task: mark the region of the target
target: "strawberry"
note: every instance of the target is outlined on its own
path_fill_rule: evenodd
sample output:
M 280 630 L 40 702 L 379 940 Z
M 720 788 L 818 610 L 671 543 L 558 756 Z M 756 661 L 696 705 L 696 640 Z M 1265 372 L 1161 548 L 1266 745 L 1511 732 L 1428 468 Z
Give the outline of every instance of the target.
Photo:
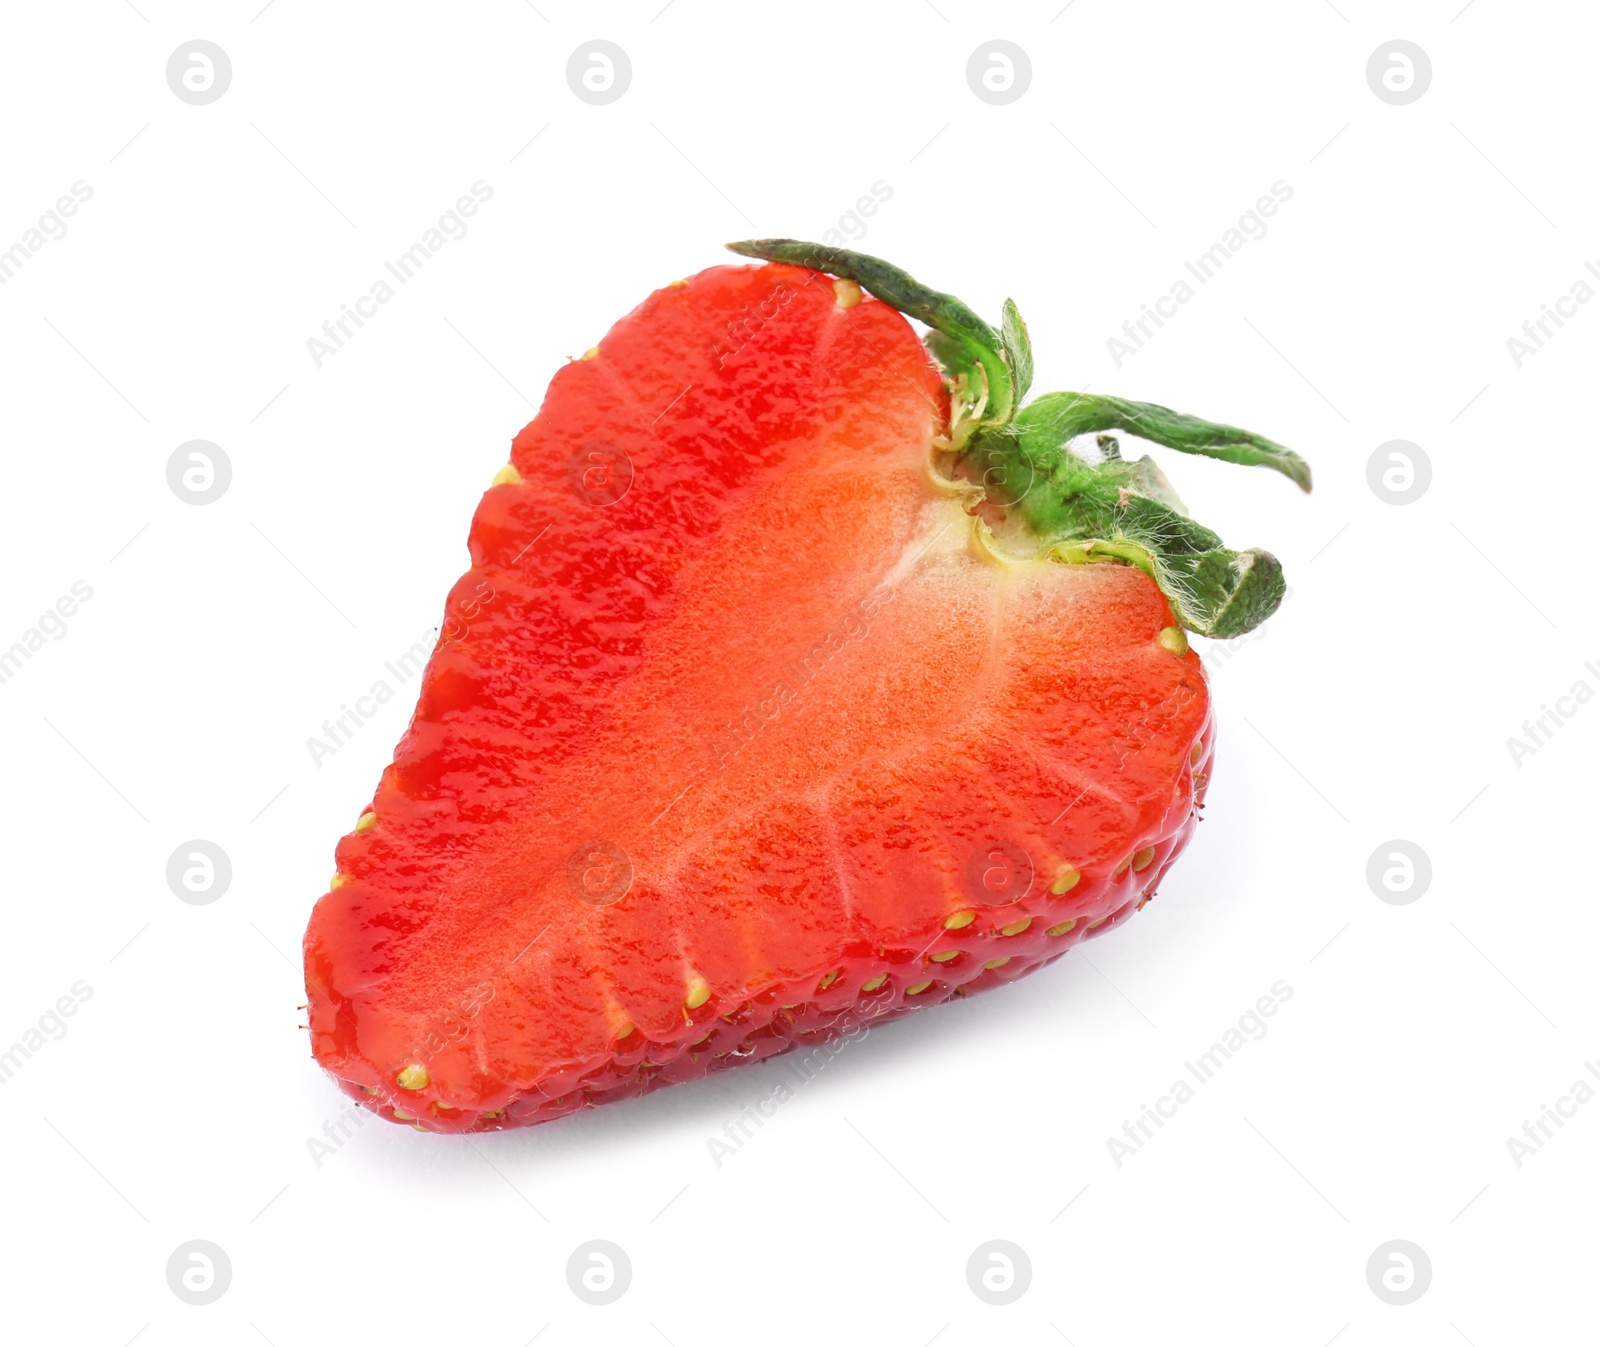
M 1021 977 L 1142 908 L 1192 833 L 1214 753 L 1208 685 L 1185 632 L 1233 637 L 1270 616 L 1284 592 L 1280 565 L 1265 551 L 1236 552 L 1189 518 L 1153 462 L 1121 458 L 1116 431 L 1191 453 L 1274 468 L 1309 490 L 1309 469 L 1295 453 L 1247 432 L 1116 398 L 1051 393 L 1023 405 L 1033 365 L 1025 326 L 1009 300 L 999 329 L 876 258 L 772 239 L 731 246 L 768 265 L 716 267 L 657 291 L 555 379 L 478 508 L 469 537 L 471 567 L 452 589 L 412 722 L 370 803 L 337 850 L 338 874 L 313 911 L 304 946 L 313 1053 L 350 1095 L 384 1116 L 443 1133 L 526 1125 L 836 1036 Z M 1098 451 L 1080 455 L 1071 442 L 1094 433 Z

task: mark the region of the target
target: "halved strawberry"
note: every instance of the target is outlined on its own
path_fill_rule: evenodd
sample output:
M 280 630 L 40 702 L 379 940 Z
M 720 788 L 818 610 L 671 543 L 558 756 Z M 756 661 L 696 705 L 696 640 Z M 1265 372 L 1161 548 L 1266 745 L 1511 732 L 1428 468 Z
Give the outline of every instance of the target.
M 528 1124 L 761 1057 L 1020 977 L 1140 908 L 1192 833 L 1212 754 L 1208 687 L 1183 630 L 1233 636 L 1269 616 L 1283 593 L 1279 566 L 1266 552 L 1235 553 L 1188 518 L 1150 460 L 1123 461 L 1105 433 L 1096 459 L 1071 452 L 1074 436 L 1117 429 L 1197 454 L 1275 467 L 1309 489 L 1305 463 L 1271 441 L 1144 404 L 1058 393 L 1020 407 L 1032 370 L 1025 328 L 1009 300 L 1001 330 L 876 259 L 784 240 L 733 245 L 770 265 L 714 268 L 654 293 L 584 357 L 561 370 L 475 515 L 470 569 L 453 588 L 413 721 L 356 828 L 339 844 L 336 881 L 316 907 L 304 942 L 313 1052 L 350 1094 L 385 1116 L 448 1132 Z M 930 325 L 926 347 L 902 314 Z

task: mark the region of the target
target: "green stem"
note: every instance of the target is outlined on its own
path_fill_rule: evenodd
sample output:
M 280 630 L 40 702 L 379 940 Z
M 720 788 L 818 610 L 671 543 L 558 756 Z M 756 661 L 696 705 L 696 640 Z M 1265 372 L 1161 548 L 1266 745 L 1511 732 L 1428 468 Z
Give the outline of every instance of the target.
M 1156 465 L 1148 457 L 1125 461 L 1109 431 L 1119 431 L 1176 450 L 1237 464 L 1269 467 L 1310 491 L 1311 468 L 1296 452 L 1249 431 L 1171 411 L 1163 406 L 1100 395 L 1049 393 L 1018 409 L 1032 381 L 1033 358 L 1026 327 L 1014 303 L 1007 299 L 998 331 L 957 298 L 928 288 L 880 258 L 785 238 L 728 244 L 743 255 L 796 265 L 855 281 L 875 297 L 931 328 L 925 343 L 943 368 L 953 393 L 950 441 L 957 473 L 983 486 L 998 536 L 1036 556 L 1074 563 L 1105 561 L 1138 566 L 1161 588 L 1181 625 L 1194 632 L 1224 639 L 1252 630 L 1276 610 L 1285 590 L 1277 558 L 1259 549 L 1229 551 L 1215 533 L 1190 519 Z M 1092 462 L 1071 450 L 1074 438 L 1097 433 L 1100 457 Z

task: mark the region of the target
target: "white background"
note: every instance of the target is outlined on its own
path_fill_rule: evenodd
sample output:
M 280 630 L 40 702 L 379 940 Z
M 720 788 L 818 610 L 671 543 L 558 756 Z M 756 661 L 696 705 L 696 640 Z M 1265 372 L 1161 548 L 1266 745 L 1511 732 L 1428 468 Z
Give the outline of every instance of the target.
M 6 1336 L 55 1343 L 673 1343 L 1403 1343 L 1575 1341 L 1590 1331 L 1598 1101 L 1517 1167 L 1506 1142 L 1598 1058 L 1591 702 L 1518 766 L 1506 742 L 1600 658 L 1593 620 L 1594 373 L 1600 305 L 1587 305 L 1518 369 L 1505 342 L 1600 257 L 1592 140 L 1598 21 L 1580 5 L 1302 0 L 1226 4 L 894 2 L 784 6 L 488 0 L 462 6 L 98 0 L 6 8 L 0 59 L 0 248 L 10 247 L 79 179 L 94 195 L 0 290 L 0 647 L 82 580 L 94 595 L 0 691 L 6 884 L 0 1047 L 20 1039 L 78 981 L 93 994 L 3 1085 Z M 782 1078 L 780 1061 L 521 1132 L 453 1140 L 370 1121 L 318 1164 L 308 1143 L 345 1109 L 306 1051 L 298 945 L 310 907 L 410 712 L 414 684 L 318 768 L 305 741 L 438 621 L 475 503 L 554 372 L 659 284 L 719 261 L 726 238 L 823 234 L 881 179 L 894 191 L 859 242 L 995 317 L 1009 293 L 1031 324 L 1041 389 L 1092 387 L 1245 424 L 1300 449 L 1318 473 L 1309 499 L 1275 475 L 1158 453 L 1193 510 L 1234 544 L 1276 550 L 1294 591 L 1259 639 L 1207 650 L 1221 725 L 1219 768 L 1200 835 L 1140 919 L 1020 985 L 886 1028 L 845 1053 L 718 1168 L 706 1140 Z M 479 179 L 493 199 L 345 348 L 317 369 L 305 343 Z M 1106 341 L 1281 179 L 1293 198 L 1145 348 L 1116 368 Z M 1247 1047 L 1120 1169 L 1106 1144 L 1278 979 L 1294 996 Z M 591 1237 L 626 1249 L 634 1277 L 622 1300 L 596 1309 L 567 1289 L 566 1258 Z M 166 858 L 191 837 L 221 845 L 235 873 L 221 901 L 190 907 L 166 887 Z M 233 83 L 217 103 L 188 106 L 165 83 L 168 54 L 197 36 L 228 51 Z M 234 480 L 215 505 L 180 502 L 164 478 L 174 446 L 201 437 L 227 450 Z M 629 53 L 633 83 L 615 104 L 588 106 L 566 84 L 568 55 L 597 36 Z M 964 78 L 969 54 L 999 36 L 1030 54 L 1032 86 L 1006 107 L 980 102 Z M 191 1238 L 220 1244 L 234 1269 L 224 1297 L 195 1308 L 168 1290 L 167 1256 Z M 1369 855 L 1399 837 L 1432 858 L 1432 887 L 1409 906 L 1380 903 L 1365 881 Z M 1420 1244 L 1434 1269 L 1421 1300 L 1395 1308 L 1368 1289 L 1368 1255 L 1392 1238 Z M 1369 54 L 1394 37 L 1420 44 L 1434 69 L 1422 99 L 1392 107 L 1367 86 Z M 1425 449 L 1434 479 L 1416 504 L 1392 506 L 1367 485 L 1372 450 L 1399 437 Z M 999 1309 L 968 1290 L 967 1257 L 995 1237 L 1028 1252 L 1030 1289 Z

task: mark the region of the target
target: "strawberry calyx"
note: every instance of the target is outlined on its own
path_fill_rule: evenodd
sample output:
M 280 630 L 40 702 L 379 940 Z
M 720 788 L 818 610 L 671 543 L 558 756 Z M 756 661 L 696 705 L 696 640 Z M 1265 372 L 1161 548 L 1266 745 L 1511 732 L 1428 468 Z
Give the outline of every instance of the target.
M 1251 631 L 1276 610 L 1286 590 L 1280 562 L 1265 549 L 1229 550 L 1218 535 L 1193 519 L 1152 459 L 1123 460 L 1117 431 L 1186 453 L 1274 469 L 1310 492 L 1311 468 L 1296 452 L 1252 432 L 1172 411 L 1156 404 L 1073 392 L 1046 393 L 1023 406 L 1032 381 L 1033 359 L 1027 329 L 1014 302 L 1007 298 L 997 330 L 956 297 L 931 289 L 882 259 L 840 248 L 786 239 L 762 239 L 728 244 L 741 255 L 800 266 L 852 281 L 928 329 L 924 341 L 951 390 L 948 433 L 935 445 L 935 470 L 973 496 L 969 509 L 985 532 L 984 542 L 1000 557 L 1137 566 L 1159 586 L 1182 627 L 1208 637 L 1229 638 Z M 1074 441 L 1096 435 L 1094 455 L 1076 451 Z

